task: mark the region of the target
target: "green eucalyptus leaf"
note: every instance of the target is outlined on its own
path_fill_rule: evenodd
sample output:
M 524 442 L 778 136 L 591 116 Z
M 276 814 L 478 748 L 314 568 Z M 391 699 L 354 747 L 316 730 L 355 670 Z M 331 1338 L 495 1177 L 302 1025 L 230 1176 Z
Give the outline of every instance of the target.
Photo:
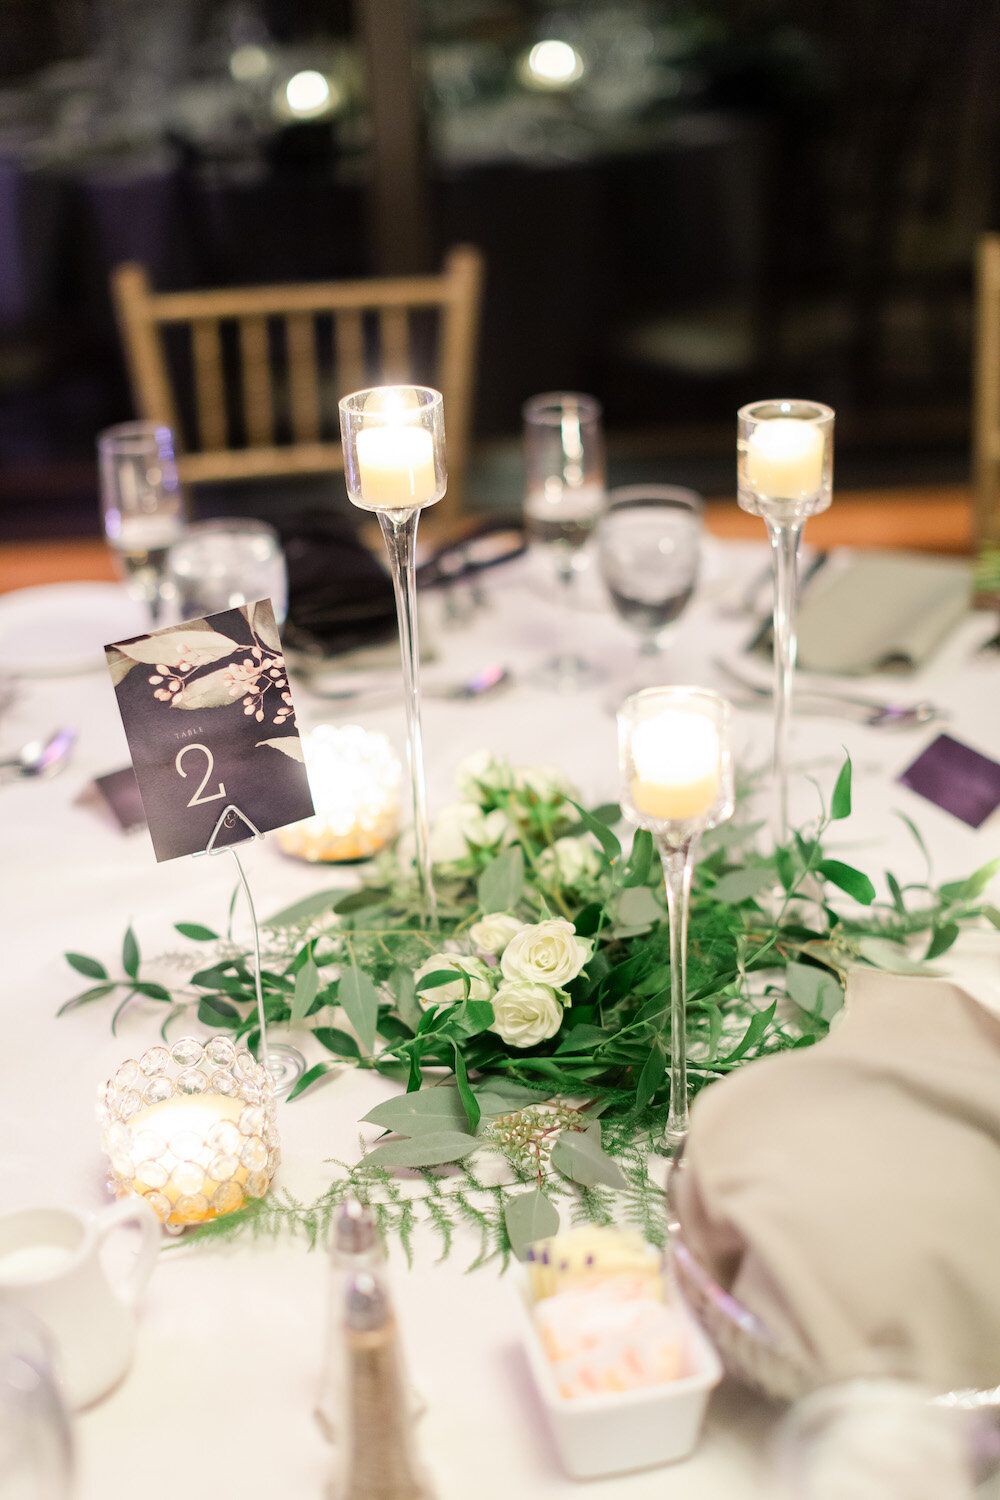
M 566 1130 L 560 1133 L 552 1149 L 551 1165 L 573 1181 L 587 1187 L 604 1184 L 613 1188 L 625 1188 L 628 1182 L 617 1163 L 604 1150 L 593 1134 Z
M 423 1089 L 391 1098 L 377 1105 L 362 1117 L 363 1121 L 404 1136 L 411 1137 L 433 1133 L 466 1133 L 467 1117 L 458 1088 L 448 1084 Z
M 988 920 L 994 928 L 1000 929 L 1000 909 L 991 905 L 987 905 L 980 908 L 980 914 Z
M 79 973 L 86 977 L 105 981 L 108 977 L 106 967 L 97 960 L 86 955 L 73 952 L 68 952 L 63 955 L 69 965 Z
M 823 859 L 817 867 L 818 873 L 861 904 L 870 905 L 875 899 L 875 888 L 868 876 L 855 868 L 835 859 Z
M 402 965 L 396 965 L 389 976 L 389 987 L 394 999 L 395 1009 L 400 1018 L 412 1031 L 416 1030 L 423 1012 L 416 998 L 413 971 Z
M 391 893 L 385 888 L 364 887 L 341 897 L 334 905 L 332 909 L 337 915 L 346 915 L 382 904 Z
M 347 1015 L 365 1053 L 370 1056 L 374 1048 L 379 1004 L 378 993 L 372 979 L 357 965 L 353 965 L 341 975 L 338 990 L 338 1000 Z
M 585 829 L 593 834 L 600 844 L 609 861 L 614 862 L 621 857 L 621 845 L 619 840 L 611 831 L 606 822 L 602 820 L 573 801 L 572 803 L 579 815 Z M 614 821 L 620 821 L 620 809 L 619 815 Z
M 934 926 L 928 947 L 923 956 L 925 962 L 935 959 L 952 947 L 959 934 L 958 924 L 954 922 L 945 922 Z
M 481 1108 L 470 1087 L 465 1061 L 457 1040 L 453 1040 L 454 1056 L 454 1069 L 458 1091 L 466 1118 L 469 1131 L 474 1134 L 478 1129 L 481 1117 Z
M 887 971 L 906 974 L 929 973 L 935 972 L 926 968 L 924 961 L 911 959 L 903 948 L 890 940 L 876 936 L 862 936 L 857 939 L 857 947 L 861 956 L 874 966 Z
M 325 1077 L 340 1070 L 335 1063 L 321 1062 L 308 1069 L 289 1091 L 286 1102 L 290 1102 L 308 1090 Z
M 790 960 L 785 969 L 786 989 L 791 999 L 803 1009 L 828 1021 L 842 1008 L 844 997 L 840 983 L 828 970 Z
M 135 980 L 133 987 L 136 992 L 148 998 L 163 1002 L 171 1002 L 173 997 L 168 989 L 161 984 L 150 981 L 141 981 Z
M 837 779 L 831 799 L 830 810 L 830 818 L 835 821 L 845 819 L 850 815 L 852 808 L 852 763 L 849 754 L 845 760 Z
M 344 895 L 342 889 L 333 889 L 310 895 L 282 909 L 266 920 L 263 925 L 270 928 L 291 927 L 310 921 L 323 913 L 332 909 L 335 902 Z
M 1000 856 L 977 870 L 962 883 L 961 898 L 967 901 L 973 901 L 979 896 L 985 893 L 1000 869 Z
M 710 894 L 716 900 L 730 904 L 736 904 L 755 897 L 767 889 L 773 888 L 776 882 L 776 874 L 774 869 L 766 866 L 753 866 L 730 871 L 722 875 Z
M 243 1022 L 240 1013 L 233 1005 L 217 996 L 205 996 L 199 1001 L 197 1013 L 199 1021 L 208 1026 L 235 1029 Z
M 522 895 L 524 883 L 524 858 L 520 846 L 516 845 L 504 850 L 491 861 L 480 874 L 477 884 L 477 896 L 481 910 L 485 913 L 512 911 Z
M 197 923 L 179 922 L 174 924 L 176 930 L 183 936 L 194 941 L 202 942 L 218 940 L 218 934 L 210 928 Z
M 293 1027 L 300 1025 L 308 1014 L 318 991 L 320 976 L 318 967 L 310 955 L 298 970 L 295 976 L 294 990 L 290 1010 L 289 1024 Z
M 315 1027 L 312 1032 L 317 1041 L 329 1051 L 336 1055 L 354 1060 L 360 1060 L 361 1054 L 356 1040 L 346 1032 L 334 1027 Z
M 638 1078 L 636 1090 L 636 1110 L 641 1111 L 647 1108 L 658 1088 L 663 1084 L 666 1074 L 666 1057 L 661 1043 L 656 1040 L 650 1050 Z
M 559 1213 L 555 1206 L 539 1187 L 528 1192 L 509 1197 L 504 1208 L 504 1220 L 513 1253 L 517 1259 L 524 1260 L 531 1245 L 540 1240 L 548 1238 L 558 1233 L 560 1225 Z
M 617 930 L 626 929 L 629 933 L 646 930 L 664 920 L 665 915 L 663 907 L 653 890 L 648 885 L 636 885 L 623 888 L 616 902 Z
M 546 1102 L 552 1095 L 544 1089 L 535 1088 L 505 1077 L 491 1075 L 473 1089 L 482 1114 L 486 1116 L 506 1115 L 530 1105 Z
M 892 872 L 887 871 L 885 878 L 893 903 L 898 915 L 902 917 L 906 917 L 906 909 L 904 895 L 899 882 Z
M 638 829 L 634 837 L 632 847 L 622 878 L 622 884 L 626 887 L 634 887 L 646 885 L 655 866 L 658 870 L 655 846 L 651 835 L 647 829 Z
M 60 1016 L 81 1006 L 105 997 L 117 987 L 114 982 L 106 982 L 88 989 L 66 1001 L 58 1008 L 56 1015 Z
M 455 1162 L 470 1154 L 481 1144 L 475 1137 L 458 1131 L 438 1131 L 403 1140 L 386 1142 L 366 1153 L 362 1163 L 391 1167 L 411 1168 L 445 1164 Z

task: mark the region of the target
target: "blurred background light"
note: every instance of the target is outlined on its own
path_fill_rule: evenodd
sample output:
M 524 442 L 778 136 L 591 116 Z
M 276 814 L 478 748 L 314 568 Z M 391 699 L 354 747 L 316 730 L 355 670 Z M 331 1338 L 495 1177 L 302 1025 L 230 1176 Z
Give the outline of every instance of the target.
M 297 118 L 314 118 L 327 112 L 334 104 L 328 79 L 321 73 L 315 70 L 307 69 L 296 73 L 288 80 L 284 92 L 288 110 Z
M 229 61 L 229 71 L 235 81 L 243 83 L 254 82 L 266 76 L 271 70 L 272 64 L 268 53 L 264 47 L 254 44 L 245 44 L 236 48 L 231 55 Z
M 522 81 L 532 87 L 546 89 L 561 89 L 570 87 L 581 79 L 585 69 L 584 59 L 570 43 L 558 39 L 550 38 L 536 43 L 522 60 L 519 70 Z

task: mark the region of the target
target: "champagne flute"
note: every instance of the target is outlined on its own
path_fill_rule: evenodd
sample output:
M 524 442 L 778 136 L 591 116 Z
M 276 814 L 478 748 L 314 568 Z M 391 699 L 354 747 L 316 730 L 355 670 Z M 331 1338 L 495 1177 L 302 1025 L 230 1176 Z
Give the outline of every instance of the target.
M 346 480 L 349 496 L 353 504 L 378 516 L 391 567 L 400 636 L 414 828 L 415 853 L 422 925 L 435 924 L 437 915 L 429 846 L 421 724 L 421 705 L 415 571 L 415 539 L 420 510 L 442 498 L 446 487 L 445 438 L 442 394 L 425 386 L 399 386 L 362 390 L 341 398 L 339 405 Z
M 610 490 L 607 505 L 596 529 L 600 571 L 616 614 L 639 635 L 638 680 L 629 692 L 657 683 L 662 677 L 662 649 L 671 625 L 682 615 L 697 585 L 703 513 L 702 498 L 692 490 L 668 485 L 642 484 Z
M 164 595 L 163 588 L 169 547 L 181 537 L 184 528 L 183 501 L 174 460 L 172 435 L 168 427 L 154 422 L 138 421 L 115 426 L 100 433 L 97 440 L 101 499 L 105 534 L 129 593 L 147 605 L 151 629 L 159 625 Z
M 774 771 L 778 786 L 781 839 L 788 837 L 788 735 L 797 644 L 795 616 L 798 560 L 802 529 L 807 518 L 828 508 L 832 497 L 832 444 L 835 415 L 830 407 L 816 402 L 784 399 L 750 403 L 738 411 L 738 503 L 743 509 L 764 519 L 771 545 L 774 576 Z
M 731 706 L 709 690 L 690 687 L 648 688 L 628 698 L 618 713 L 621 808 L 631 823 L 650 832 L 661 858 L 667 894 L 670 944 L 669 1108 L 665 1134 L 668 1146 L 679 1144 L 688 1130 L 686 1035 L 688 909 L 696 845 L 701 834 L 730 818 L 734 807 Z M 656 1042 L 665 1054 L 663 1041 Z
M 605 465 L 601 407 L 594 397 L 573 393 L 548 393 L 532 397 L 523 408 L 526 485 L 525 516 L 529 539 L 550 550 L 566 604 L 572 603 L 581 552 L 591 537 L 601 513 L 605 489 Z M 572 691 L 595 680 L 599 674 L 593 664 L 573 651 L 563 650 L 543 665 L 540 676 L 559 691 Z

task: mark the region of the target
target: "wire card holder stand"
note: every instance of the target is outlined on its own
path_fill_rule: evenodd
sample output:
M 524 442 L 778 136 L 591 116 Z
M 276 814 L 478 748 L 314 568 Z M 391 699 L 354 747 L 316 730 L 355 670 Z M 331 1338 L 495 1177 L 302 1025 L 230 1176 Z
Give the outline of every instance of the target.
M 258 1057 L 273 1081 L 277 1093 L 287 1093 L 303 1074 L 306 1066 L 305 1058 L 297 1049 L 287 1044 L 272 1043 L 268 1037 L 262 991 L 260 937 L 253 896 L 238 850 L 239 846 L 263 838 L 263 834 L 235 804 L 229 803 L 222 811 L 204 850 L 199 851 L 192 857 L 211 856 L 228 853 L 233 858 L 250 917 L 253 942 L 255 987 L 259 1032 Z M 217 842 L 221 831 L 235 829 L 238 819 L 248 831 L 246 837 L 220 846 Z

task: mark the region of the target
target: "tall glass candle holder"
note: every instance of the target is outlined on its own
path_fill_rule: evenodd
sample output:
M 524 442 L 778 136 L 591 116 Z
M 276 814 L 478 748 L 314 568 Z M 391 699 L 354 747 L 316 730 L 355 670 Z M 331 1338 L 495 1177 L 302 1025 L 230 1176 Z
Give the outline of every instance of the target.
M 711 691 L 690 687 L 648 688 L 628 698 L 618 713 L 620 798 L 623 814 L 634 826 L 650 831 L 662 861 L 667 896 L 670 937 L 670 1091 L 666 1138 L 674 1146 L 687 1134 L 688 1121 L 686 1025 L 687 989 L 686 969 L 688 912 L 695 851 L 700 834 L 728 819 L 733 813 L 734 795 L 730 704 Z
M 400 636 L 417 871 L 423 925 L 436 921 L 436 904 L 430 861 L 422 746 L 418 632 L 415 577 L 415 539 L 420 510 L 442 498 L 446 488 L 445 436 L 442 394 L 432 389 L 419 386 L 397 386 L 362 390 L 343 397 L 339 403 L 346 480 L 349 497 L 357 507 L 377 514 L 390 562 Z
M 831 502 L 834 411 L 821 403 L 790 399 L 752 402 L 738 411 L 738 502 L 741 508 L 764 519 L 771 545 L 774 576 L 774 770 L 778 788 L 781 837 L 788 836 L 788 733 L 797 642 L 795 619 L 798 559 L 802 529 L 808 517 L 827 509 Z

